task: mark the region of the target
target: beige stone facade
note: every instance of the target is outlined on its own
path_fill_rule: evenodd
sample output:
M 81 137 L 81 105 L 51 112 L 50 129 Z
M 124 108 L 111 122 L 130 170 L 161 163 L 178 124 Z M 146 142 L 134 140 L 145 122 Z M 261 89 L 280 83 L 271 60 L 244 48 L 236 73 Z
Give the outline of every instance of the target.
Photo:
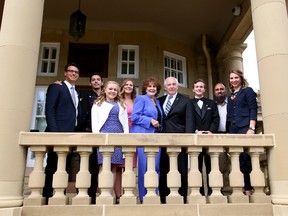
M 19 145 L 19 133 L 23 131 L 28 132 L 31 128 L 35 88 L 39 86 L 47 86 L 53 81 L 63 79 L 63 68 L 68 59 L 70 43 L 89 44 L 109 44 L 108 67 L 108 76 L 104 80 L 115 80 L 120 82 L 124 79 L 117 76 L 118 64 L 118 45 L 139 45 L 139 76 L 133 80 L 140 89 L 143 78 L 154 76 L 160 80 L 164 81 L 164 51 L 186 57 L 186 87 L 181 87 L 180 92 L 191 97 L 193 82 L 196 78 L 203 78 L 207 83 L 208 89 L 206 97 L 212 97 L 212 85 L 219 81 L 227 82 L 228 70 L 232 68 L 243 69 L 242 60 L 242 54 L 247 46 L 243 42 L 254 28 L 261 93 L 262 113 L 265 134 L 272 134 L 275 138 L 273 148 L 269 149 L 268 160 L 272 205 L 262 207 L 268 215 L 288 215 L 288 175 L 286 163 L 286 154 L 288 147 L 286 143 L 288 112 L 285 88 L 288 77 L 287 69 L 288 55 L 288 32 L 287 5 L 285 0 L 243 0 L 236 3 L 241 6 L 241 16 L 233 16 L 231 10 L 235 6 L 235 2 L 219 1 L 215 3 L 194 3 L 187 1 L 180 3 L 172 1 L 159 1 L 159 5 L 152 1 L 135 3 L 129 0 L 119 5 L 106 2 L 85 3 L 83 11 L 87 16 L 86 35 L 77 42 L 68 34 L 69 16 L 77 8 L 77 4 L 73 5 L 70 1 L 47 0 L 47 1 L 32 0 L 28 2 L 20 0 L 7 0 L 0 4 L 1 25 L 0 38 L 0 64 L 2 82 L 0 86 L 1 97 L 0 108 L 0 153 L 1 157 L 0 170 L 0 215 L 34 215 L 38 213 L 27 213 L 29 207 L 21 208 L 23 204 L 23 189 L 26 155 L 26 148 Z M 37 72 L 39 57 L 39 50 L 41 43 L 60 43 L 58 67 L 58 72 L 56 76 L 39 76 Z M 203 212 L 207 215 L 214 215 L 215 212 L 224 208 L 225 204 L 216 206 L 206 204 L 187 207 L 175 206 L 174 210 L 182 215 L 188 215 L 187 211 Z M 89 87 L 89 78 L 80 76 L 78 85 L 82 87 Z M 226 204 L 226 208 L 237 213 L 239 207 Z M 140 215 L 148 206 L 134 210 Z M 123 215 L 127 211 L 132 211 L 135 207 L 128 209 L 122 207 Z M 93 208 L 92 213 L 105 210 L 99 208 Z M 249 205 L 253 212 L 258 207 Z M 114 209 L 109 209 L 107 214 L 113 214 Z M 225 138 L 221 138 L 221 142 L 225 144 Z M 65 150 L 69 151 L 68 143 Z M 121 17 L 117 12 L 123 12 Z M 195 14 L 196 18 L 188 15 Z M 124 8 L 131 8 L 127 12 Z M 219 175 L 215 169 L 215 176 Z M 165 210 L 170 211 L 165 205 Z M 176 188 L 177 184 L 172 186 Z

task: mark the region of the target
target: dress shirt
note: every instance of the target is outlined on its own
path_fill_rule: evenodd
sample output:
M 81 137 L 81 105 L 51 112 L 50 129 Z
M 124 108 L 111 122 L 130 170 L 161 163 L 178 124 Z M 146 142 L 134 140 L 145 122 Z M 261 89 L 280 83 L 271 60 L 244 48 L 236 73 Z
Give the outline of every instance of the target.
M 226 132 L 226 125 L 227 109 L 227 98 L 226 98 L 223 104 L 217 104 L 217 106 L 219 114 L 220 119 L 218 131 L 221 132 Z
M 169 99 L 170 94 L 169 96 L 168 94 L 163 105 L 163 109 L 165 112 L 166 105 Z M 175 101 L 177 94 L 177 93 L 174 95 L 173 96 L 170 100 L 171 102 L 171 106 L 172 106 L 174 101 Z

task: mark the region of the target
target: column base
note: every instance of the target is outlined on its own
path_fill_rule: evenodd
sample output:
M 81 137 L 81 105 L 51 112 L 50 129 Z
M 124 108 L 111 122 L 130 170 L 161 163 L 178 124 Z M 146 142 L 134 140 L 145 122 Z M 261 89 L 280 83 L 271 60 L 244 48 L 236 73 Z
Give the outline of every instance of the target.
M 120 203 L 118 204 L 123 205 L 136 205 L 137 203 L 137 198 L 135 197 L 127 197 L 124 196 L 120 197 Z
M 183 204 L 184 201 L 182 196 L 178 195 L 179 196 L 167 196 L 166 199 L 166 203 L 169 204 Z
M 87 205 L 91 204 L 91 198 L 89 196 L 81 197 L 76 197 L 78 196 L 72 198 L 72 205 Z
M 45 204 L 45 199 L 47 198 L 43 197 L 28 197 L 24 199 L 24 201 L 23 205 L 26 206 L 40 206 Z
M 233 195 L 228 196 L 228 202 L 231 203 L 249 203 L 249 196 L 243 195 L 235 195 L 231 194 Z
M 51 197 L 50 199 L 49 197 L 48 205 L 67 205 L 68 203 L 68 197 Z
M 153 196 L 147 197 L 146 195 L 143 199 L 143 204 L 160 204 L 160 197 L 158 196 Z
M 191 195 L 193 196 L 188 196 L 187 199 L 187 203 L 190 204 L 206 204 L 206 200 L 205 196 L 197 195 Z
M 217 196 L 216 194 L 216 196 L 210 195 L 212 196 L 208 196 L 208 203 L 214 204 L 223 203 L 227 203 L 228 201 L 226 196 L 220 196 L 222 195 Z
M 110 196 L 112 197 L 101 197 L 101 194 L 100 196 L 96 198 L 96 203 L 97 207 L 99 205 L 113 205 L 114 203 L 114 197 Z

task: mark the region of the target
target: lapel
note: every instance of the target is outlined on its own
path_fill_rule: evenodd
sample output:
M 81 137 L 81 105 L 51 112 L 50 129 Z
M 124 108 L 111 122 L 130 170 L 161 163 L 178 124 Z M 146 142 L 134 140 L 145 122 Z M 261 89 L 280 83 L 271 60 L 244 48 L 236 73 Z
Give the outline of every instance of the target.
M 67 85 L 66 85 L 64 81 L 62 81 L 62 84 L 65 90 L 64 90 L 68 96 L 69 97 L 69 101 L 71 102 L 74 107 L 75 107 L 73 101 L 70 90 Z
M 201 111 L 197 103 L 195 98 L 194 97 L 193 102 L 194 108 L 197 114 L 202 118 Z M 204 102 L 203 105 L 204 107 Z
M 201 118 L 203 119 L 205 115 L 207 110 L 207 106 L 208 106 L 206 98 L 203 98 L 203 104 L 201 112 Z

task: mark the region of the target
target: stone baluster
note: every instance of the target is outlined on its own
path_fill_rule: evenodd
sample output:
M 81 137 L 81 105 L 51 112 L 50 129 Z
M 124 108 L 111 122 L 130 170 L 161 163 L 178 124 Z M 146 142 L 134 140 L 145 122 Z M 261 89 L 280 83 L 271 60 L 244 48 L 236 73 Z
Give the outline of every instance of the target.
M 129 205 L 138 203 L 137 202 L 137 198 L 133 192 L 135 190 L 136 186 L 136 175 L 134 171 L 133 170 L 133 157 L 135 153 L 136 149 L 135 147 L 122 147 L 122 151 L 125 156 L 125 170 L 122 176 L 122 186 L 124 190 L 124 194 L 120 197 L 120 205 L 124 204 Z
M 169 156 L 170 171 L 168 172 L 167 177 L 167 185 L 169 189 L 170 187 L 170 194 L 167 196 L 166 201 L 167 204 L 183 204 L 183 199 L 181 195 L 180 195 L 178 191 L 181 186 L 181 176 L 178 170 L 178 156 L 181 151 L 181 148 L 179 147 L 167 147 L 167 153 Z
M 158 186 L 158 175 L 156 171 L 155 170 L 155 161 L 156 155 L 159 151 L 159 147 L 145 147 L 144 150 L 146 154 L 147 158 L 147 171 L 144 176 L 144 186 L 145 186 L 147 190 L 147 194 L 144 196 L 143 200 L 143 204 L 160 204 L 160 198 L 156 195 L 155 191 Z
M 227 203 L 227 197 L 223 196 L 221 192 L 221 188 L 223 187 L 223 178 L 221 173 L 219 169 L 219 156 L 222 151 L 223 153 L 223 147 L 209 147 L 208 150 L 209 154 L 211 158 L 211 171 L 209 175 L 209 182 L 210 186 L 212 189 L 212 194 L 208 198 L 209 203 Z
M 111 171 L 111 155 L 112 155 L 114 151 L 114 147 L 112 146 L 100 146 L 99 149 L 103 157 L 103 161 L 102 168 L 99 173 L 99 183 L 98 185 L 101 191 L 101 193 L 99 197 L 98 197 L 96 201 L 96 205 L 112 205 L 114 202 L 114 198 L 112 194 L 113 189 L 114 185 L 114 177 L 112 172 Z
M 76 176 L 76 187 L 79 190 L 77 196 L 73 197 L 72 200 L 72 205 L 89 205 L 91 200 L 91 199 L 88 195 L 87 191 L 90 186 L 91 182 L 91 175 L 88 168 L 89 166 L 89 157 L 92 151 L 92 147 L 84 146 L 78 146 L 77 149 L 80 155 L 80 169 Z
M 250 198 L 250 202 L 255 203 L 271 203 L 271 198 L 264 193 L 265 181 L 265 177 L 260 167 L 260 154 L 264 153 L 264 148 L 262 147 L 252 147 L 248 149 L 251 157 L 252 167 L 252 172 L 250 173 L 251 185 L 253 186 L 254 190 L 252 197 L 251 195 Z
M 202 178 L 201 173 L 198 168 L 198 157 L 201 151 L 202 151 L 202 147 L 194 146 L 190 147 L 188 147 L 188 153 L 190 160 L 190 170 L 188 174 L 188 186 L 190 189 L 190 194 L 188 197 L 187 202 L 190 204 L 202 204 L 206 203 L 205 197 L 200 194 L 200 188 L 202 185 Z
M 68 184 L 68 175 L 66 171 L 66 161 L 67 155 L 69 151 L 69 147 L 63 146 L 55 147 L 54 146 L 54 151 L 56 152 L 58 156 L 57 169 L 56 173 L 53 176 L 53 183 L 54 193 L 53 197 L 49 198 L 48 205 L 64 205 L 68 204 L 68 197 L 65 196 L 64 191 Z
M 42 205 L 45 203 L 45 199 L 46 198 L 42 197 L 42 190 L 44 186 L 45 180 L 45 176 L 44 172 L 43 165 L 44 156 L 47 150 L 48 149 L 44 146 L 32 146 L 34 147 L 30 147 L 31 152 L 33 152 L 35 156 L 35 161 L 33 170 L 29 176 L 29 181 L 28 186 L 31 190 L 31 194 L 26 198 L 24 200 L 24 206 L 35 205 L 37 206 Z
M 231 172 L 229 178 L 230 176 L 230 187 L 231 185 L 233 191 L 232 193 L 228 198 L 229 203 L 249 203 L 249 197 L 244 195 L 243 192 L 244 180 L 242 172 L 240 170 L 239 156 L 242 151 L 243 153 L 243 148 L 241 147 L 229 147 L 229 151 L 231 158 Z

